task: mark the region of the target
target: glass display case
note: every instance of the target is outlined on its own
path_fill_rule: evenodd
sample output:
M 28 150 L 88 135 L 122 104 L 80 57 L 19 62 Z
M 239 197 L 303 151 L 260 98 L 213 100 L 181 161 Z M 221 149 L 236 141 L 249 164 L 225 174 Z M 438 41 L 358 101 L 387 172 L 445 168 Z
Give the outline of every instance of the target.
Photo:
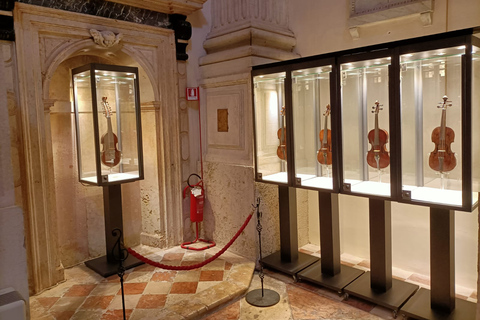
M 401 150 L 402 190 L 402 200 L 419 203 L 465 209 L 469 211 L 476 206 L 480 189 L 479 148 L 480 150 L 479 127 L 475 125 L 480 121 L 480 100 L 478 87 L 480 74 L 478 40 L 474 35 L 447 40 L 448 47 L 443 42 L 423 43 L 420 51 L 408 47 L 400 49 Z
M 333 190 L 333 154 L 331 116 L 331 96 L 332 62 L 322 65 L 319 61 L 318 66 L 310 67 L 296 68 L 291 72 L 292 82 L 292 101 L 294 141 L 295 185 L 320 189 Z
M 259 70 L 257 74 L 253 73 L 254 112 L 255 122 L 255 151 L 256 177 L 257 181 L 263 181 L 284 184 L 288 183 L 288 175 L 287 162 L 288 158 L 287 131 L 285 96 L 285 86 L 286 72 L 264 73 L 265 71 Z
M 390 124 L 390 92 L 389 81 L 391 57 L 384 54 L 373 58 L 371 54 L 364 60 L 357 60 L 340 59 L 340 94 L 342 113 L 341 121 L 342 129 L 342 188 L 344 192 L 384 197 L 391 197 L 391 189 L 390 142 L 389 140 Z
M 80 182 L 95 185 L 111 185 L 143 179 L 143 164 L 140 113 L 138 78 L 138 68 L 97 64 L 90 64 L 72 70 L 74 102 L 75 110 L 78 166 Z

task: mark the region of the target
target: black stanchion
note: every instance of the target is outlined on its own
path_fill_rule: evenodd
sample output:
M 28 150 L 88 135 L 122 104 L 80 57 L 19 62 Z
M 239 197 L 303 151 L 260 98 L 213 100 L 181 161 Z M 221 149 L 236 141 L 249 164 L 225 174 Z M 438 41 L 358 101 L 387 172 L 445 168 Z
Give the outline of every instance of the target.
M 112 249 L 112 255 L 119 263 L 118 271 L 117 273 L 120 278 L 121 290 L 122 297 L 123 319 L 126 320 L 125 302 L 124 293 L 124 275 L 125 271 L 124 262 L 128 257 L 129 253 L 125 248 L 123 242 L 123 235 L 120 229 L 117 228 L 112 231 L 112 235 L 115 237 L 118 237 Z M 117 246 L 119 248 L 116 250 Z
M 267 307 L 272 306 L 278 303 L 280 299 L 279 293 L 269 289 L 264 289 L 264 277 L 262 261 L 262 253 L 261 236 L 262 226 L 260 221 L 262 214 L 259 209 L 260 203 L 260 198 L 257 198 L 257 205 L 252 207 L 256 208 L 257 214 L 257 224 L 256 228 L 258 232 L 259 244 L 259 254 L 260 268 L 259 275 L 261 282 L 261 289 L 256 289 L 249 292 L 246 296 L 246 301 L 250 304 L 259 307 Z

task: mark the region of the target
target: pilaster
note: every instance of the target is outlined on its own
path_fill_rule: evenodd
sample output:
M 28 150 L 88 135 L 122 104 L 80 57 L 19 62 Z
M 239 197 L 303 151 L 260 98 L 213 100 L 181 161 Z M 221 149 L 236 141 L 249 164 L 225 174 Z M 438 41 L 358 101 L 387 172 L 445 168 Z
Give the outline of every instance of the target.
M 292 52 L 296 42 L 293 32 L 288 27 L 287 0 L 246 0 L 242 1 L 230 0 L 212 0 L 211 5 L 212 27 L 203 45 L 207 54 L 200 58 L 199 64 L 202 78 L 200 108 L 202 123 L 202 142 L 207 200 L 205 211 L 205 227 L 208 237 L 213 237 L 218 244 L 227 243 L 242 223 L 255 201 L 257 192 L 254 181 L 253 156 L 253 123 L 251 77 L 251 67 L 254 65 L 297 58 L 299 56 Z M 245 230 L 245 241 L 234 244 L 231 249 L 253 259 L 256 255 L 256 242 L 255 231 L 253 225 Z M 277 198 L 276 189 L 270 194 L 261 196 L 267 198 Z M 274 230 L 275 226 L 266 222 L 264 228 Z M 278 248 L 265 248 L 270 252 Z M 277 234 L 271 239 L 278 239 Z

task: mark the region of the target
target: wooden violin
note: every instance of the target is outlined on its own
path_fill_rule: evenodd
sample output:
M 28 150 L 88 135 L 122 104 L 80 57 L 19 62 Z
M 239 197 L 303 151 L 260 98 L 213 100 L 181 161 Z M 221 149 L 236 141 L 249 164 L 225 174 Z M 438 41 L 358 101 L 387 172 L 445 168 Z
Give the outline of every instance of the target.
M 320 131 L 319 136 L 321 147 L 318 151 L 317 158 L 318 162 L 324 165 L 332 165 L 332 153 L 331 134 L 331 130 L 327 128 L 327 120 L 330 113 L 330 104 L 326 105 L 326 110 L 323 115 L 324 117 L 324 125 L 322 130 Z
M 104 111 L 105 116 L 107 120 L 107 131 L 101 138 L 101 143 L 103 147 L 101 154 L 101 161 L 104 165 L 109 167 L 113 167 L 119 164 L 121 157 L 121 152 L 117 149 L 118 137 L 113 133 L 111 119 L 111 109 L 109 105 L 106 97 L 102 97 L 102 104 Z
M 367 161 L 368 165 L 376 169 L 383 169 L 389 166 L 390 160 L 389 153 L 386 149 L 385 145 L 388 141 L 388 133 L 384 130 L 379 128 L 378 121 L 378 117 L 379 111 L 383 109 L 379 103 L 380 102 L 376 101 L 372 113 L 375 113 L 375 128 L 371 130 L 368 134 L 368 140 L 371 145 L 371 149 L 367 152 Z
M 429 160 L 429 165 L 431 169 L 441 172 L 448 172 L 454 169 L 456 165 L 456 160 L 454 152 L 451 151 L 451 144 L 454 140 L 455 135 L 454 130 L 446 126 L 446 113 L 447 107 L 452 106 L 451 101 L 447 101 L 448 97 L 444 95 L 442 104 L 436 107 L 442 109 L 441 121 L 440 126 L 435 128 L 432 132 L 431 139 L 435 145 L 435 149 L 430 153 Z
M 277 136 L 280 142 L 279 141 L 279 145 L 277 148 L 277 155 L 280 159 L 285 160 L 286 160 L 286 148 L 287 150 L 286 141 L 286 136 L 285 115 L 285 107 L 283 106 L 281 110 L 281 127 L 277 132 Z

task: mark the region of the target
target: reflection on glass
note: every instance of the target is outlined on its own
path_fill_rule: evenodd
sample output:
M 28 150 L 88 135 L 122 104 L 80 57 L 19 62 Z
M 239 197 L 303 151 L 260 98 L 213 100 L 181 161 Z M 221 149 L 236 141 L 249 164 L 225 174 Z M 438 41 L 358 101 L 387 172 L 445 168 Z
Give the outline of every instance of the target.
M 402 190 L 409 192 L 411 199 L 429 202 L 462 206 L 462 138 L 461 134 L 462 98 L 462 57 L 465 52 L 465 46 L 406 54 L 400 56 L 401 70 L 401 118 L 402 140 Z
M 257 76 L 253 78 L 254 86 L 255 120 L 256 140 L 257 173 L 262 174 L 262 180 L 285 183 L 288 183 L 287 170 L 287 149 L 286 134 L 288 129 L 286 126 L 284 96 L 284 87 L 285 73 L 280 73 Z
M 333 68 L 329 65 L 306 69 L 292 71 L 292 101 L 294 129 L 295 161 L 295 174 L 297 179 L 300 179 L 302 186 L 307 186 L 316 188 L 329 189 L 333 189 L 332 164 L 331 122 L 330 111 L 331 113 L 330 99 L 330 74 Z
M 472 114 L 472 181 L 473 203 L 478 202 L 478 194 L 480 191 L 480 124 L 480 48 L 474 46 L 472 52 L 472 108 L 471 106 Z
M 388 84 L 390 57 L 384 58 L 341 64 L 341 94 L 342 112 L 343 178 L 344 188 L 349 187 L 352 192 L 385 196 L 390 196 L 390 184 L 389 131 L 389 88 Z

